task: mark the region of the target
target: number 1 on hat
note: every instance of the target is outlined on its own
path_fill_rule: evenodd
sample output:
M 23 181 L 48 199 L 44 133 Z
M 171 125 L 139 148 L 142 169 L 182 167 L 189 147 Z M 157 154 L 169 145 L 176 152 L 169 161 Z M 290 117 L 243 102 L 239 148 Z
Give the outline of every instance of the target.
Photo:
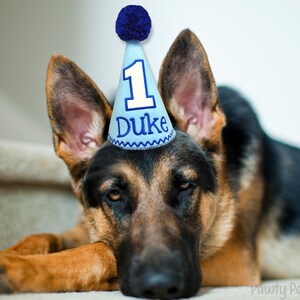
M 146 78 L 145 69 L 143 60 L 135 60 L 133 63 L 123 70 L 123 80 L 129 80 L 130 87 L 131 97 L 125 99 L 126 110 L 132 110 L 150 108 L 156 108 L 154 96 L 148 95 L 147 83 Z

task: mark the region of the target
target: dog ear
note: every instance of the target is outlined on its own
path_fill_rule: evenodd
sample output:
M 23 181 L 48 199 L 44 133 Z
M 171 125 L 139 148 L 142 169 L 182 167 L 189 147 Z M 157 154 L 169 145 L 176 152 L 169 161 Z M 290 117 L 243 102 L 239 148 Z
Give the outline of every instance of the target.
M 186 133 L 199 143 L 203 145 L 217 146 L 221 141 L 221 137 L 222 129 L 225 125 L 225 117 L 219 104 L 216 85 L 210 67 L 205 50 L 198 39 L 195 34 L 188 29 L 186 29 L 179 34 L 170 49 L 161 67 L 159 79 L 159 88 L 166 107 L 177 128 Z
M 106 139 L 108 125 L 111 115 L 111 108 L 106 99 L 96 85 L 77 65 L 67 58 L 59 55 L 54 55 L 49 62 L 46 83 L 46 88 L 48 112 L 52 127 L 54 146 L 56 154 L 65 161 L 73 177 L 80 177 L 88 161 Z

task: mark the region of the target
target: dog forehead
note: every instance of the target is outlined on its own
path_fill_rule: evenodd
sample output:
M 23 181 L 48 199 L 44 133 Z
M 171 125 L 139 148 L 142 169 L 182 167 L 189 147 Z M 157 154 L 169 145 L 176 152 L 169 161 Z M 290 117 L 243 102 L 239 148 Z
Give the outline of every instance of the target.
M 91 161 L 88 173 L 99 172 L 106 178 L 108 174 L 115 175 L 126 175 L 134 180 L 138 176 L 144 177 L 146 181 L 150 182 L 153 178 L 153 176 L 168 177 L 174 169 L 187 170 L 184 172 L 192 172 L 192 169 L 201 161 L 205 160 L 205 155 L 201 148 L 186 135 L 182 133 L 178 132 L 176 137 L 173 141 L 166 145 L 161 147 L 149 150 L 125 150 L 108 143 L 107 143 L 101 148 L 99 150 Z
M 169 155 L 166 155 L 165 151 L 155 151 L 151 150 L 145 151 L 131 151 L 118 148 L 114 146 L 109 146 L 103 151 L 99 151 L 98 156 L 92 163 L 89 173 L 95 171 L 101 173 L 105 177 L 120 177 L 128 179 L 127 181 L 138 183 L 138 181 L 144 180 L 150 182 L 153 176 L 157 175 L 158 171 L 166 176 L 170 171 L 172 167 Z

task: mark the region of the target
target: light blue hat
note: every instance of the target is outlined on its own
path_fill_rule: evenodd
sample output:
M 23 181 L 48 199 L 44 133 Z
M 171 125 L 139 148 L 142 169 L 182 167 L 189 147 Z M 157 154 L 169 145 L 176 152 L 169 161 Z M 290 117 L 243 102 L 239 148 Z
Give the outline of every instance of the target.
M 123 8 L 119 14 L 116 23 L 116 31 L 120 38 L 127 42 L 120 80 L 115 100 L 112 116 L 110 123 L 108 138 L 111 143 L 124 149 L 133 150 L 144 150 L 162 146 L 170 142 L 175 137 L 175 133 L 151 72 L 140 44 L 140 42 L 148 37 L 151 27 L 151 20 L 147 12 L 143 7 L 135 5 L 130 5 Z

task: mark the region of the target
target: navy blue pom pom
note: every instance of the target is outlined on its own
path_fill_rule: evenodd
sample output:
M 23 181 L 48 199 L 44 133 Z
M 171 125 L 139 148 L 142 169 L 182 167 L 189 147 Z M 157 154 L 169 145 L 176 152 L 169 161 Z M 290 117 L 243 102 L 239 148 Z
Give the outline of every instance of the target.
M 142 6 L 136 5 L 128 5 L 121 10 L 116 21 L 116 32 L 120 38 L 125 41 L 134 40 L 142 41 L 147 38 L 150 32 L 151 28 L 151 20 L 148 13 Z

